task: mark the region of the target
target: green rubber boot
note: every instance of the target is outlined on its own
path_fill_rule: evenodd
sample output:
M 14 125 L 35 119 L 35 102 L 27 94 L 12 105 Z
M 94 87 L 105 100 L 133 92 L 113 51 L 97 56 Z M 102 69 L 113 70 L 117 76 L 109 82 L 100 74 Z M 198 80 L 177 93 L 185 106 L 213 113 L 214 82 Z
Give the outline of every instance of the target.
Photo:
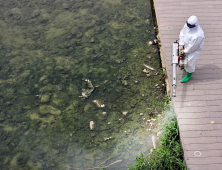
M 192 76 L 192 73 L 187 72 L 185 77 L 180 81 L 183 83 L 184 83 L 188 81 L 189 81 Z

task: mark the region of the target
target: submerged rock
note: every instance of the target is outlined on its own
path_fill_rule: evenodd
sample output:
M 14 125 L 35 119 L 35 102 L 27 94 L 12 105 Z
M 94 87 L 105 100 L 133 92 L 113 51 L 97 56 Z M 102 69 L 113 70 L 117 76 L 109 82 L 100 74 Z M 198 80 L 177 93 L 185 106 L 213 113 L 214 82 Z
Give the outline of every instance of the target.
M 4 117 L 0 117 L 0 122 L 4 122 L 5 121 Z
M 128 84 L 126 80 L 122 80 L 122 84 L 125 86 L 129 85 Z
M 45 94 L 41 96 L 41 103 L 48 103 L 50 100 L 50 96 L 46 94 Z
M 91 103 L 87 103 L 84 108 L 84 112 L 86 113 L 90 111 L 92 108 L 93 110 L 93 105 Z
M 95 156 L 91 153 L 86 154 L 84 157 L 86 160 L 93 160 L 93 156 Z
M 64 9 L 69 9 L 70 7 L 71 6 L 67 3 L 63 3 L 62 6 Z
M 91 43 L 95 43 L 95 38 L 93 36 L 90 41 Z
M 62 89 L 61 86 L 57 85 L 47 84 L 46 86 L 42 87 L 39 91 L 39 93 L 52 92 L 52 91 L 61 90 Z
M 55 155 L 59 153 L 61 151 L 54 149 L 52 149 L 52 153 Z
M 57 115 L 61 114 L 61 112 L 62 111 L 58 110 L 52 106 L 48 105 L 43 105 L 39 107 L 39 114 L 42 115 L 50 114 Z
M 41 128 L 44 129 L 48 126 L 46 125 L 41 125 Z
M 46 79 L 48 77 L 45 75 L 43 76 L 39 79 L 40 82 Z
M 52 102 L 57 106 L 59 107 L 63 107 L 67 105 L 69 100 L 69 97 L 67 93 L 63 92 L 55 92 L 52 98 Z

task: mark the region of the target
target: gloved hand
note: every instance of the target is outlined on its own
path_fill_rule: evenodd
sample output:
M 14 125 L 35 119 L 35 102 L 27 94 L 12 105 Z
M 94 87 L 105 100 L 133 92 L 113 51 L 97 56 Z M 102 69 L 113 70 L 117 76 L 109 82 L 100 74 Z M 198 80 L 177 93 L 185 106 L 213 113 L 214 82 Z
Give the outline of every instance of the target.
M 184 54 L 184 50 L 180 50 L 180 54 Z
M 180 54 L 183 54 L 184 52 L 184 46 L 180 45 L 179 46 L 179 50 Z
M 182 45 L 179 45 L 179 51 L 182 51 L 184 48 Z

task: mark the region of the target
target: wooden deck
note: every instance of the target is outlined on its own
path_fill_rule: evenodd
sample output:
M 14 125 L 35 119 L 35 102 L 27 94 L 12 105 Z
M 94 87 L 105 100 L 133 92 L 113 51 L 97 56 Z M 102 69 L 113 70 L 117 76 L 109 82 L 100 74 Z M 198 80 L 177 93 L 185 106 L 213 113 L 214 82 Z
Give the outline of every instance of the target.
M 171 47 L 171 44 L 179 37 L 179 33 L 189 16 L 194 15 L 198 17 L 200 26 L 201 26 L 205 33 L 205 42 L 199 59 L 196 65 L 196 69 L 190 81 L 184 84 L 179 83 L 180 79 L 185 76 L 185 72 L 178 70 L 178 83 L 176 91 L 177 97 L 172 99 L 177 117 L 179 126 L 186 164 L 190 170 L 222 170 L 222 0 L 154 0 L 156 14 L 162 47 L 163 55 L 165 60 L 169 81 L 172 84 Z

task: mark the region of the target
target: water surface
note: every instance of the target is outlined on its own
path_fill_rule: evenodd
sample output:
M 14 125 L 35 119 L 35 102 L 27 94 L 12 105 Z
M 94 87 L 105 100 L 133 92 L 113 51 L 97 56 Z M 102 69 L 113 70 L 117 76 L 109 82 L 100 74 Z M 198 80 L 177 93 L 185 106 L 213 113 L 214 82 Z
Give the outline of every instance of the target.
M 129 0 L 65 0 L 9 0 L 0 2 L 0 103 L 0 170 L 31 170 L 96 169 L 127 169 L 126 165 L 132 164 L 138 152 L 148 153 L 153 146 L 150 135 L 153 127 L 147 120 L 161 112 L 165 87 L 160 62 L 157 45 L 149 45 L 149 41 L 155 40 L 150 3 L 146 0 L 135 1 Z M 94 129 L 90 131 L 89 122 L 94 121 Z M 153 71 L 145 67 L 145 64 L 155 69 Z M 123 112 L 128 112 L 124 116 Z

